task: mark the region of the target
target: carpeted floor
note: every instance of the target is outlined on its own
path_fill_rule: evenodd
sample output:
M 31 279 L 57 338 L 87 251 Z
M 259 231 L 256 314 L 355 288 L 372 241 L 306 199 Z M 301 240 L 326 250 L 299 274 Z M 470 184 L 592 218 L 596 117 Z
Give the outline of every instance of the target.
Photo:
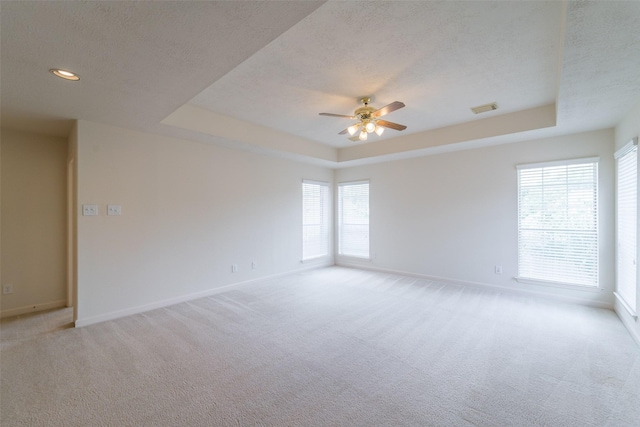
M 457 286 L 401 276 L 336 267 L 331 267 L 240 287 L 221 294 L 83 328 L 69 329 L 64 322 L 47 333 L 29 326 L 29 319 L 3 321 L 1 347 L 1 426 L 548 426 L 640 426 L 640 350 L 612 311 L 551 302 L 472 287 Z

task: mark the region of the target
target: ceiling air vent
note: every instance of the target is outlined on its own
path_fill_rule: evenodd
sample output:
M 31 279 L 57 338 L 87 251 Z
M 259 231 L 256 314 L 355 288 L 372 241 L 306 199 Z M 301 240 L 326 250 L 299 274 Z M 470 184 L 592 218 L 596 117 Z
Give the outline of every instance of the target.
M 471 111 L 476 114 L 478 114 L 490 111 L 497 110 L 498 107 L 496 102 L 491 103 L 471 108 Z

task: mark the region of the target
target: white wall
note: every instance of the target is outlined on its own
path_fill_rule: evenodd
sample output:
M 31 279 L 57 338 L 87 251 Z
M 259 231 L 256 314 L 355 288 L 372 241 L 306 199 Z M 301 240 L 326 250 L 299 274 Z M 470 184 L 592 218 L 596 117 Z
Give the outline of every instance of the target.
M 3 129 L 1 135 L 1 193 L 2 205 L 1 224 L 2 268 L 1 280 L 3 285 L 13 284 L 13 294 L 2 295 L 0 316 L 5 317 L 66 305 L 66 171 L 67 143 L 65 139 Z
M 359 263 L 355 259 L 338 258 L 338 264 L 359 264 L 368 267 L 422 275 L 459 282 L 484 284 L 538 293 L 600 306 L 611 307 L 614 275 L 613 251 L 614 235 L 613 188 L 613 129 L 573 135 L 483 148 L 339 170 L 335 172 L 336 183 L 370 178 L 370 236 L 371 252 L 377 254 L 374 260 Z M 605 291 L 577 290 L 519 283 L 512 278 L 517 275 L 517 164 L 586 157 L 600 156 L 599 172 L 600 246 L 600 283 Z M 503 266 L 503 275 L 494 274 L 494 265 Z
M 626 144 L 632 138 L 640 136 L 640 102 L 635 108 L 630 111 L 616 127 L 615 132 L 615 150 L 617 150 Z M 615 309 L 618 315 L 640 346 L 640 322 L 637 318 L 635 319 L 627 312 L 620 302 L 615 300 Z M 637 270 L 638 275 L 637 280 L 637 298 L 636 307 L 640 310 L 640 267 Z M 638 233 L 638 241 L 637 248 L 640 252 L 640 233 Z M 640 195 L 640 179 L 638 182 L 638 192 Z M 640 231 L 640 217 L 637 224 Z
M 216 146 L 126 130 L 80 120 L 77 138 L 78 210 L 84 204 L 99 204 L 100 216 L 78 216 L 77 266 L 78 316 L 76 324 L 80 326 L 164 305 L 204 294 L 226 285 L 307 268 L 309 264 L 301 264 L 301 179 L 332 182 L 333 170 Z M 106 216 L 106 204 L 122 205 L 122 216 Z M 231 264 L 238 264 L 239 272 L 231 273 Z M 257 269 L 251 270 L 252 260 L 257 263 Z

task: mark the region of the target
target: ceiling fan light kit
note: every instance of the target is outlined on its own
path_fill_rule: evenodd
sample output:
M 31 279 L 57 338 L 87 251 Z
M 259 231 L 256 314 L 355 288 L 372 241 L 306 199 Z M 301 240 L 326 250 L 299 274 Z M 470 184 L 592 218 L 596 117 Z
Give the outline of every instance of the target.
M 319 113 L 320 115 L 352 119 L 358 121 L 339 133 L 339 135 L 348 133 L 351 137 L 351 140 L 367 141 L 368 134 L 375 132 L 380 137 L 383 133 L 385 128 L 389 128 L 400 131 L 405 130 L 407 126 L 379 119 L 382 116 L 404 107 L 404 103 L 396 101 L 377 110 L 373 107 L 369 107 L 370 97 L 364 97 L 359 100 L 364 105 L 355 110 L 352 116 L 329 113 Z

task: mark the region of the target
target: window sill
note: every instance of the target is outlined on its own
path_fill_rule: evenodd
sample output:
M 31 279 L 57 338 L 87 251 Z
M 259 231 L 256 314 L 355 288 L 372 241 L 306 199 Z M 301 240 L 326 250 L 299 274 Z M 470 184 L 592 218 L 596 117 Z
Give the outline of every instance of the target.
M 331 256 L 329 255 L 323 255 L 321 256 L 313 257 L 311 258 L 303 259 L 300 261 L 302 264 L 309 263 L 317 263 L 323 261 L 327 261 L 331 259 Z
M 535 279 L 520 277 L 514 277 L 515 280 L 520 283 L 538 285 L 560 288 L 567 289 L 583 291 L 595 292 L 599 292 L 605 290 L 602 288 L 597 286 L 583 285 L 571 284 L 560 282 L 548 281 L 539 279 Z
M 352 255 L 346 255 L 340 254 L 337 256 L 341 259 L 349 259 L 365 261 L 370 261 L 373 259 L 370 257 L 363 257 Z
M 621 296 L 616 292 L 613 293 L 616 298 L 621 304 L 632 318 L 637 321 L 638 316 L 635 310 L 632 309 L 624 299 L 622 296 Z

